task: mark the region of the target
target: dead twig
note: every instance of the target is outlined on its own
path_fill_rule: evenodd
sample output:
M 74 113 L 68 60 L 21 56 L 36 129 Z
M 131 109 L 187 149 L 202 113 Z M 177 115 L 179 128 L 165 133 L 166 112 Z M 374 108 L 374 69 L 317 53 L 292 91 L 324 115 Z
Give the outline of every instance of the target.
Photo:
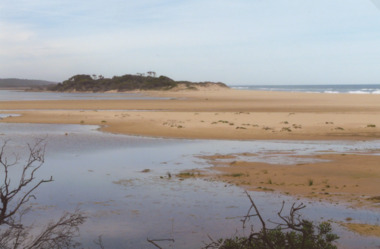
M 147 241 L 152 244 L 156 247 L 160 249 L 164 249 L 155 242 L 158 242 L 167 241 L 175 243 L 174 242 L 176 241 L 173 239 L 154 239 L 152 240 L 148 238 L 147 237 Z

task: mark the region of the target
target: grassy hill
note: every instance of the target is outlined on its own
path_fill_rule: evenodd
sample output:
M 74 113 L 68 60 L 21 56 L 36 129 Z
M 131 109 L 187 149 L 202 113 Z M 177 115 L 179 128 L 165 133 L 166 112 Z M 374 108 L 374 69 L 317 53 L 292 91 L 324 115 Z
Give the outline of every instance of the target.
M 49 88 L 49 90 L 67 92 L 102 92 L 114 90 L 117 91 L 146 90 L 167 90 L 172 89 L 181 85 L 185 85 L 189 89 L 195 89 L 197 84 L 203 85 L 208 84 L 216 84 L 222 87 L 228 87 L 222 83 L 213 83 L 209 82 L 205 83 L 196 83 L 184 81 L 175 81 L 168 77 L 164 76 L 156 77 L 152 76 L 134 75 L 128 74 L 121 76 L 115 76 L 111 78 L 105 78 L 101 76 L 94 76 L 82 74 L 83 75 L 76 75 L 56 85 Z

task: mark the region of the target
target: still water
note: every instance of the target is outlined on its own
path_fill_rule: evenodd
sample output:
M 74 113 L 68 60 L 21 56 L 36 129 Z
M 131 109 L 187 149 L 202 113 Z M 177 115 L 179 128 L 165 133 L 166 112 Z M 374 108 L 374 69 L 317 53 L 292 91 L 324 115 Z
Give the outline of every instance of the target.
M 78 208 L 89 217 L 86 223 L 80 228 L 81 234 L 80 239 L 86 247 L 95 247 L 93 241 L 101 234 L 106 248 L 154 248 L 145 239 L 168 238 L 175 238 L 175 244 L 161 244 L 165 248 L 200 248 L 204 242 L 210 242 L 207 235 L 217 238 L 234 235 L 242 226 L 239 217 L 246 214 L 250 204 L 242 189 L 222 183 L 196 179 L 181 180 L 175 177 L 168 178 L 167 173 L 174 175 L 183 170 L 209 167 L 208 163 L 196 156 L 206 155 L 250 152 L 258 155 L 254 160 L 275 163 L 283 162 L 294 163 L 289 155 L 303 155 L 320 153 L 330 151 L 349 153 L 369 152 L 379 148 L 379 141 L 362 142 L 358 141 L 316 141 L 225 141 L 201 140 L 164 139 L 108 134 L 99 132 L 96 126 L 68 125 L 0 124 L 0 142 L 10 139 L 7 147 L 9 154 L 16 152 L 23 157 L 27 156 L 26 143 L 32 143 L 39 138 L 44 138 L 47 144 L 45 163 L 37 174 L 39 179 L 53 177 L 54 181 L 41 186 L 36 193 L 37 199 L 33 204 L 34 208 L 28 219 L 41 226 L 50 220 L 56 218 L 65 211 L 72 211 Z M 303 201 L 308 205 L 303 214 L 308 218 L 318 222 L 325 220 L 344 221 L 348 216 L 357 222 L 380 224 L 380 216 L 378 212 L 355 209 L 324 203 Z M 297 200 L 274 193 L 250 192 L 264 217 L 274 217 L 284 199 L 290 204 Z M 335 223 L 334 230 L 341 236 L 340 243 L 347 248 L 372 248 L 380 244 L 380 239 L 357 236 L 340 228 Z M 149 173 L 141 173 L 145 169 L 150 169 Z M 287 152 L 274 155 L 276 151 Z
M 17 91 L 18 90 L 4 90 L 0 89 L 0 101 L 20 101 L 43 100 L 110 100 L 133 99 L 165 99 L 167 98 L 154 97 L 146 96 L 142 94 L 136 93 L 85 93 L 77 92 L 79 93 L 56 92 L 29 92 L 21 90 Z

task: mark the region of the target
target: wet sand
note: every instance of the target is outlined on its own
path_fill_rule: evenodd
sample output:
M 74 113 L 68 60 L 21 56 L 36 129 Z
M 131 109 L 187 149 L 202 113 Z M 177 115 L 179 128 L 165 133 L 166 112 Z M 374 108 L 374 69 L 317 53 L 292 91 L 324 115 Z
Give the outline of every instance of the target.
M 205 178 L 209 180 L 221 181 L 242 187 L 249 190 L 270 192 L 274 191 L 312 201 L 323 202 L 327 202 L 339 205 L 343 204 L 355 208 L 359 208 L 370 209 L 376 211 L 380 211 L 380 169 L 379 165 L 380 159 L 379 155 L 341 154 L 325 154 L 309 156 L 296 156 L 299 158 L 307 158 L 319 160 L 315 162 L 294 164 L 290 165 L 284 164 L 273 164 L 240 160 L 239 157 L 249 158 L 251 154 L 246 153 L 242 154 L 236 154 L 205 156 L 200 157 L 207 160 L 211 167 L 212 171 L 200 171 L 181 173 L 180 177 L 192 176 Z M 364 236 L 369 236 L 380 237 L 380 224 L 374 225 L 352 222 L 349 216 L 346 221 L 338 223 L 347 229 Z
M 380 208 L 380 195 L 379 191 L 380 183 L 380 177 L 379 156 L 375 155 L 341 154 L 325 154 L 306 156 L 295 156 L 301 158 L 315 159 L 319 161 L 294 164 L 273 164 L 258 162 L 252 162 L 245 160 L 239 160 L 239 156 L 243 154 L 231 155 L 223 155 L 203 156 L 213 167 L 211 168 L 221 173 L 208 174 L 208 178 L 220 180 L 247 188 L 248 189 L 258 191 L 278 191 L 284 194 L 302 197 L 318 201 L 326 201 L 339 204 L 345 203 L 355 207 L 368 207 L 377 209 Z M 249 158 L 250 154 L 244 154 L 245 159 Z

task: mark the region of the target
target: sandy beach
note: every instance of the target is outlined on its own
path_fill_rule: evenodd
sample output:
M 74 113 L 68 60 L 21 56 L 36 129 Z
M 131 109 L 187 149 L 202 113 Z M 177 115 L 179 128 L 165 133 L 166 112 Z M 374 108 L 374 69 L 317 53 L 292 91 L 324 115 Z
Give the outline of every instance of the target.
M 380 138 L 380 99 L 378 95 L 328 94 L 245 91 L 217 88 L 194 91 L 177 91 L 143 92 L 146 96 L 165 97 L 165 99 L 129 100 L 88 100 L 44 101 L 14 101 L 0 102 L 1 112 L 20 114 L 20 116 L 2 119 L 1 122 L 16 123 L 80 124 L 99 125 L 104 132 L 160 137 L 200 139 L 267 140 L 371 140 Z M 329 162 L 315 163 L 309 165 L 275 166 L 262 163 L 236 162 L 230 167 L 217 162 L 218 156 L 210 159 L 217 170 L 222 171 L 226 175 L 217 177 L 242 185 L 246 182 L 248 187 L 276 190 L 287 193 L 336 201 L 343 200 L 359 205 L 376 203 L 377 191 L 380 187 L 380 169 L 378 165 L 379 160 L 377 156 L 367 155 L 335 155 L 328 154 L 318 156 Z M 243 173 L 250 176 L 229 179 L 228 174 Z M 264 174 L 260 174 L 264 170 L 268 171 Z M 312 185 L 307 181 L 313 181 Z
M 4 118 L 0 122 L 15 123 L 79 124 L 99 125 L 104 132 L 159 137 L 202 139 L 256 140 L 367 140 L 380 139 L 380 95 L 330 94 L 275 92 L 243 91 L 217 88 L 190 91 L 139 92 L 147 96 L 162 97 L 167 99 L 121 100 L 78 100 L 44 101 L 0 101 L 2 113 L 20 114 L 20 116 Z M 206 175 L 208 178 L 242 186 L 248 189 L 262 191 L 276 191 L 295 196 L 306 197 L 313 200 L 337 203 L 347 203 L 352 206 L 378 209 L 380 200 L 380 178 L 379 157 L 368 154 L 356 155 L 323 153 L 313 157 L 324 161 L 298 165 L 274 165 L 237 160 L 239 155 L 215 155 L 207 158 L 215 173 Z M 352 229 L 361 232 L 368 227 L 358 225 Z M 376 226 L 377 234 L 380 229 Z
M 2 120 L 1 122 L 30 123 L 58 123 L 102 125 L 102 130 L 115 133 L 164 137 L 212 139 L 237 139 L 241 140 L 260 139 L 303 139 L 314 140 L 337 139 L 373 139 L 380 138 L 380 98 L 376 95 L 330 94 L 296 93 L 274 92 L 242 91 L 226 89 L 215 89 L 211 90 L 154 92 L 143 92 L 147 95 L 165 97 L 169 99 L 155 100 L 100 100 L 32 101 L 14 101 L 0 102 L 0 109 L 5 112 L 22 114 L 20 117 L 13 117 Z

